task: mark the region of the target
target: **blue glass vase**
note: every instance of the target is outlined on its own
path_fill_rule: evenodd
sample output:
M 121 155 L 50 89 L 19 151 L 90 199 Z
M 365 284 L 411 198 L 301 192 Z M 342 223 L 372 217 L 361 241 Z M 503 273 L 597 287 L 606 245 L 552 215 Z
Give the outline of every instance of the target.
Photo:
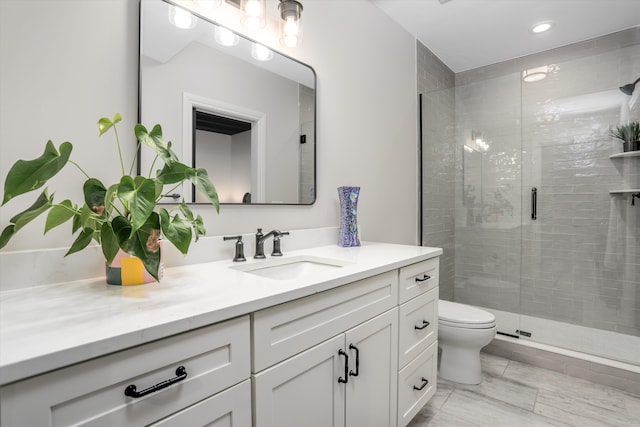
M 342 247 L 349 247 L 360 246 L 360 242 L 358 234 L 357 215 L 357 204 L 359 195 L 360 187 L 342 186 L 337 189 L 340 202 L 340 225 L 338 245 Z

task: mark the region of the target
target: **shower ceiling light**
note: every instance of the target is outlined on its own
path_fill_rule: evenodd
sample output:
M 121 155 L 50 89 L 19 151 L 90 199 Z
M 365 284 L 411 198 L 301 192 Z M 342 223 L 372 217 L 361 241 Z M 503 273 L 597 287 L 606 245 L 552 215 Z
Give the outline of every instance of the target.
M 528 83 L 535 82 L 542 80 L 546 78 L 549 72 L 549 67 L 547 66 L 538 67 L 529 69 L 522 72 L 522 77 L 523 81 Z
M 546 22 L 541 22 L 536 24 L 530 29 L 531 33 L 537 34 L 545 32 L 549 30 L 553 27 L 553 23 L 549 21 L 544 21 Z

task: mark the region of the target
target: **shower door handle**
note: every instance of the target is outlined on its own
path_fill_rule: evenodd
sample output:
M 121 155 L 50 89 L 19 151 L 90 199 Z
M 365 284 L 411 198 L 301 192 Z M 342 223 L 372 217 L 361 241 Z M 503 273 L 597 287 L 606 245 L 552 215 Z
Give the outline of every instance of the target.
M 534 187 L 531 190 L 531 219 L 533 220 L 537 220 L 537 189 L 538 188 Z

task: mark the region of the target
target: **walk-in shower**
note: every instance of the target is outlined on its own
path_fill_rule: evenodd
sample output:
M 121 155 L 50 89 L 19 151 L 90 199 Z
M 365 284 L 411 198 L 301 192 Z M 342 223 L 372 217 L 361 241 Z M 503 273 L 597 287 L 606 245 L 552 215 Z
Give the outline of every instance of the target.
M 549 60 L 533 68 L 545 67 L 545 77 L 534 82 L 523 81 L 531 69 L 513 70 L 513 60 L 503 73 L 498 66 L 456 74 L 454 87 L 421 94 L 423 173 L 423 234 L 438 233 L 432 216 L 443 212 L 432 209 L 434 201 L 441 204 L 439 191 L 452 190 L 453 242 L 445 251 L 441 297 L 486 308 L 496 314 L 499 332 L 515 337 L 640 365 L 640 203 L 631 204 L 631 195 L 640 192 L 640 152 L 622 154 L 622 145 L 610 136 L 610 127 L 640 118 L 640 106 L 630 99 L 640 73 L 640 44 L 591 55 L 581 52 L 565 59 L 549 54 Z M 434 246 L 426 237 L 422 244 Z

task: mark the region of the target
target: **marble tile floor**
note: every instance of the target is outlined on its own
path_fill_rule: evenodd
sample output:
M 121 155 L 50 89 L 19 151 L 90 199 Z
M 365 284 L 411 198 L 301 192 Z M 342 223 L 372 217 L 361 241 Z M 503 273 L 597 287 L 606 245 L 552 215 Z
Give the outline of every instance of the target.
M 484 380 L 480 385 L 468 386 L 439 379 L 437 393 L 410 423 L 408 427 L 512 427 L 565 426 L 588 427 L 640 427 L 640 396 L 556 372 L 513 361 L 489 354 L 481 353 Z

